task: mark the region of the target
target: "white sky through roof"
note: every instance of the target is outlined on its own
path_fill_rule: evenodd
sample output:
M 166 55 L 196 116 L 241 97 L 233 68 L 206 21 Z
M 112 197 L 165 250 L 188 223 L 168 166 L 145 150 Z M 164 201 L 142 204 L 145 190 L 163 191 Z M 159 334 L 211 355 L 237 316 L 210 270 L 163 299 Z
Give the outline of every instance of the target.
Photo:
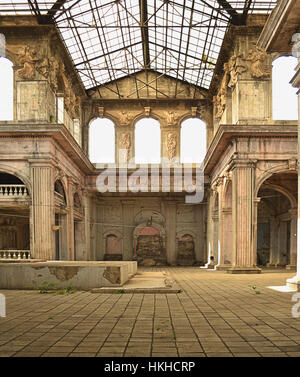
M 203 88 L 208 89 L 210 85 L 225 33 L 232 15 L 222 7 L 219 0 L 122 0 L 115 1 L 101 0 L 67 0 L 57 9 L 52 8 L 60 1 L 50 1 L 0 0 L 0 15 L 18 15 L 33 14 L 48 15 L 52 16 L 60 32 L 77 70 L 86 89 L 90 89 L 135 73 L 147 68 Z M 247 13 L 270 13 L 276 4 L 276 0 L 265 1 L 259 0 L 253 0 Z M 241 15 L 247 5 L 247 0 L 241 1 L 227 1 L 233 11 Z M 142 14 L 140 7 L 141 2 L 145 5 L 146 16 Z

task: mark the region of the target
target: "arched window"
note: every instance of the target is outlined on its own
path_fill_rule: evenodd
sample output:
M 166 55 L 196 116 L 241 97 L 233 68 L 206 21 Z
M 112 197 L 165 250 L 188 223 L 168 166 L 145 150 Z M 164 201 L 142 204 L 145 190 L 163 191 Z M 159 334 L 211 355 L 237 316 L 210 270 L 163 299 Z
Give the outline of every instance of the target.
M 13 120 L 13 65 L 11 61 L 3 57 L 0 57 L 0 84 L 1 82 L 0 89 L 0 121 Z
M 158 121 L 152 118 L 143 118 L 136 123 L 135 130 L 135 163 L 160 163 L 160 152 L 161 142 L 160 129 L 160 125 Z
M 292 87 L 290 81 L 295 73 L 295 68 L 297 64 L 297 59 L 294 57 L 290 57 L 283 56 L 278 58 L 273 62 L 272 75 L 272 84 L 273 106 L 273 120 L 298 120 L 298 115 L 297 88 Z
M 206 152 L 206 126 L 204 122 L 199 119 L 195 118 L 189 118 L 182 122 L 181 127 L 181 142 L 180 159 L 181 163 L 202 163 L 204 159 Z
M 115 163 L 115 128 L 114 123 L 110 120 L 106 118 L 97 118 L 90 124 L 89 133 L 89 156 L 92 163 Z

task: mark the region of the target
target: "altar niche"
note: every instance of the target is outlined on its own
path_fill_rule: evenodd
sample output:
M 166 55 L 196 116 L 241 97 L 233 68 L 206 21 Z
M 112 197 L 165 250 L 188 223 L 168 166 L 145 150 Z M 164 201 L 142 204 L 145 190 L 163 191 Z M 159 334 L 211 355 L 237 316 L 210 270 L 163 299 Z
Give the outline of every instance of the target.
M 160 230 L 154 226 L 147 226 L 139 226 L 137 231 L 135 231 L 136 234 L 134 238 L 134 259 L 137 260 L 140 265 L 145 265 L 149 266 L 156 265 L 165 265 L 167 261 L 166 258 L 166 252 L 164 238 L 162 235 Z
M 191 265 L 195 264 L 195 246 L 194 237 L 190 234 L 185 234 L 177 238 L 177 264 L 180 265 Z

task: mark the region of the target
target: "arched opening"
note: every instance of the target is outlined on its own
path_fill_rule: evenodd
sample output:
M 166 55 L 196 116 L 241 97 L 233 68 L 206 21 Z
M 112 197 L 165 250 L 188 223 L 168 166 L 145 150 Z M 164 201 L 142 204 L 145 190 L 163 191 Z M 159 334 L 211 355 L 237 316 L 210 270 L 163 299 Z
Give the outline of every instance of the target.
M 98 118 L 91 122 L 89 129 L 89 158 L 92 163 L 115 163 L 115 126 L 113 122 L 109 119 L 105 118 Z
M 177 238 L 177 263 L 180 265 L 193 265 L 195 262 L 195 246 L 194 237 L 190 234 L 185 234 Z
M 66 207 L 67 203 L 65 190 L 63 185 L 60 179 L 55 180 L 54 188 L 55 210 L 55 242 L 56 260 L 68 260 L 67 243 L 67 224 Z
M 220 253 L 221 251 L 220 260 L 220 264 L 223 265 L 217 269 L 225 269 L 230 267 L 232 262 L 232 181 L 230 180 L 227 185 L 224 199 L 225 203 L 224 208 L 222 208 L 222 216 L 223 228 L 222 243 Z
M 119 261 L 123 259 L 122 253 L 120 240 L 117 236 L 113 234 L 110 234 L 106 236 L 106 247 L 104 256 L 104 260 L 115 261 Z
M 28 190 L 24 182 L 14 175 L 2 172 L 4 173 L 0 173 L 0 259 L 5 258 L 26 259 L 30 258 L 30 242 L 29 199 L 30 199 Z
M 153 163 L 155 164 L 160 163 L 161 137 L 160 132 L 160 125 L 158 121 L 152 118 L 143 118 L 136 123 L 135 128 L 135 162 L 140 164 L 147 163 Z
M 263 183 L 258 192 L 259 203 L 257 213 L 257 266 L 273 266 L 277 267 L 295 265 L 296 252 L 297 214 L 296 208 L 297 194 L 297 175 L 294 173 L 282 173 L 275 174 L 269 178 Z
M 205 157 L 206 151 L 206 124 L 202 120 L 195 118 L 189 118 L 185 120 L 181 123 L 180 162 L 183 163 L 202 163 Z
M 298 89 L 293 87 L 290 82 L 295 73 L 295 68 L 297 65 L 297 58 L 290 56 L 284 56 L 277 58 L 273 63 L 272 74 L 272 87 L 273 109 L 273 120 L 298 120 L 298 99 L 296 94 Z
M 166 253 L 164 237 L 160 228 L 158 224 L 153 225 L 147 224 L 141 224 L 135 228 L 134 233 L 134 259 L 138 261 L 139 264 L 147 266 L 156 265 L 162 265 L 166 264 Z
M 13 120 L 13 63 L 6 58 L 0 56 L 0 83 L 1 81 L 0 90 L 0 121 Z
M 219 194 L 215 192 L 215 196 L 213 199 L 212 217 L 213 229 L 213 237 L 211 258 L 212 258 L 210 262 L 212 264 L 216 264 L 218 263 L 218 259 L 219 239 Z

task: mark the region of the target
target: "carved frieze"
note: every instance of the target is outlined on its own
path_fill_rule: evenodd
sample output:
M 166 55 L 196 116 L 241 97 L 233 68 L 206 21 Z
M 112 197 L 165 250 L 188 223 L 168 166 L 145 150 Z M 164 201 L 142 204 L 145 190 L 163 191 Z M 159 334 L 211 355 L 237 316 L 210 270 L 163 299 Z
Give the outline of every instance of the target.
M 125 132 L 120 135 L 119 145 L 121 161 L 119 161 L 125 163 L 129 160 L 130 154 L 131 141 L 131 137 L 130 133 L 126 132 Z
M 223 67 L 224 69 L 224 73 L 219 90 L 216 96 L 213 97 L 213 101 L 215 108 L 215 118 L 217 119 L 221 118 L 222 115 L 225 109 L 226 103 L 227 97 L 226 99 L 229 76 L 229 66 L 228 62 L 226 63 L 225 63 Z
M 37 55 L 37 53 L 36 49 L 27 45 L 19 52 L 18 57 L 18 63 L 23 67 L 17 70 L 17 72 L 20 78 L 25 79 L 31 80 L 35 78 L 36 68 L 36 66 L 37 62 L 41 60 Z
M 169 160 L 172 160 L 176 155 L 177 137 L 177 136 L 175 132 L 169 132 L 167 135 L 167 155 Z
M 252 77 L 255 78 L 262 78 L 267 77 L 270 75 L 271 71 L 266 65 L 267 54 L 264 50 L 257 47 L 253 49 L 249 50 L 246 60 L 250 62 L 250 72 Z
M 228 63 L 228 67 L 229 71 L 230 79 L 228 83 L 228 87 L 233 88 L 236 84 L 239 78 L 242 74 L 242 73 L 247 71 L 247 66 L 242 54 L 237 54 L 239 55 L 232 55 L 229 60 Z

